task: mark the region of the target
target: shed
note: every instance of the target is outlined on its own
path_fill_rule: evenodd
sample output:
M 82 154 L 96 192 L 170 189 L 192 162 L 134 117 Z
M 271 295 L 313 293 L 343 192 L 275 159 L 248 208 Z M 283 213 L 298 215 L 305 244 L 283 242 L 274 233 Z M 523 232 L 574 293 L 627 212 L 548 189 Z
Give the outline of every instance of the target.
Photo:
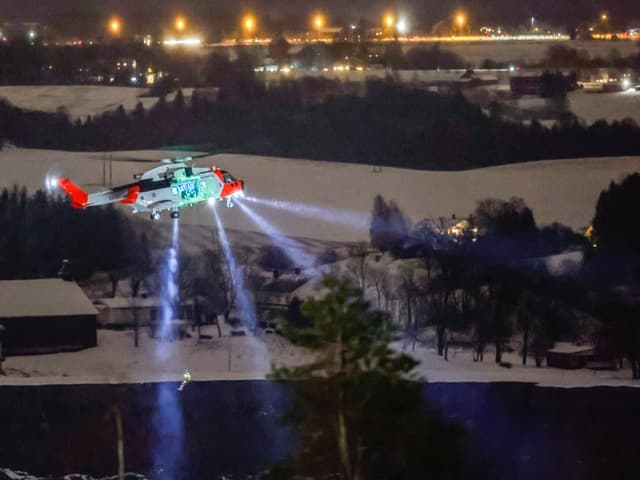
M 94 304 L 98 310 L 98 323 L 101 327 L 114 328 L 131 328 L 135 325 L 137 316 L 137 322 L 139 326 L 148 326 L 155 322 L 158 316 L 158 312 L 163 308 L 163 301 L 158 297 L 137 298 L 125 297 L 117 297 L 113 298 L 104 298 L 94 301 Z M 193 302 L 190 300 L 181 302 L 175 315 L 176 318 L 188 319 L 191 320 Z
M 565 369 L 577 369 L 584 368 L 588 363 L 594 359 L 594 348 L 587 345 L 580 346 L 567 343 L 557 343 L 554 348 L 547 351 L 547 366 Z
M 80 287 L 74 282 L 54 279 L 0 281 L 0 323 L 6 328 L 3 348 L 5 355 L 49 353 L 77 350 L 97 346 L 97 311 Z

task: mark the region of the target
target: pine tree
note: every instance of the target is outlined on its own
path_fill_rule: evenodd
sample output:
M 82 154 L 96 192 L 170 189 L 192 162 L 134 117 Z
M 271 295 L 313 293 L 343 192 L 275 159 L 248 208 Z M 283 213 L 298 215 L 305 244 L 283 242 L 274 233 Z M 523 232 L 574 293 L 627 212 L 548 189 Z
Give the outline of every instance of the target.
M 305 328 L 285 328 L 285 334 L 293 344 L 306 347 L 314 352 L 314 360 L 304 365 L 274 369 L 272 377 L 281 380 L 304 380 L 291 384 L 295 394 L 295 402 L 287 419 L 298 428 L 301 446 L 289 462 L 271 473 L 273 478 L 284 475 L 301 475 L 316 478 L 343 478 L 348 480 L 370 478 L 451 478 L 460 466 L 457 456 L 459 445 L 459 429 L 445 424 L 438 415 L 426 408 L 422 398 L 420 381 L 411 372 L 417 364 L 415 360 L 390 348 L 393 336 L 387 314 L 372 310 L 359 289 L 352 286 L 349 280 L 326 276 L 318 287 L 327 294 L 322 298 L 305 302 L 301 310 L 310 323 Z

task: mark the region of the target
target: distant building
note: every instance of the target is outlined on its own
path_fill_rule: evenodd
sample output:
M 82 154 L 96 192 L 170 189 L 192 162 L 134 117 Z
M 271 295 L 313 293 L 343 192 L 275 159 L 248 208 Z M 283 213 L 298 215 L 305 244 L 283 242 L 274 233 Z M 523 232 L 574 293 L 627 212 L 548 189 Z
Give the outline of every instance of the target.
M 5 329 L 3 350 L 5 355 L 35 354 L 71 351 L 97 346 L 97 311 L 80 287 L 76 283 L 57 279 L 0 281 L 0 323 Z
M 510 77 L 510 88 L 512 93 L 518 95 L 539 95 L 542 91 L 542 79 L 541 75 L 525 75 L 521 76 L 514 76 Z
M 457 218 L 453 214 L 451 218 L 441 217 L 433 219 L 424 219 L 417 224 L 414 230 L 414 235 L 418 238 L 426 239 L 435 233 L 440 236 L 445 237 L 457 243 L 466 238 L 470 239 L 475 242 L 478 234 L 478 228 L 471 223 L 469 219 L 465 218 Z
M 139 298 L 121 297 L 105 298 L 94 301 L 94 305 L 98 310 L 97 322 L 100 327 L 120 329 L 133 327 L 135 323 L 137 314 L 137 321 L 139 326 L 147 326 L 153 324 L 158 317 L 158 312 L 162 309 L 163 305 L 162 300 L 158 297 Z M 181 302 L 175 315 L 175 319 L 186 319 L 191 320 L 192 314 L 192 301 Z
M 554 348 L 547 351 L 547 366 L 564 369 L 578 369 L 585 368 L 588 364 L 594 360 L 595 356 L 594 348 L 587 345 L 581 346 L 559 343 Z

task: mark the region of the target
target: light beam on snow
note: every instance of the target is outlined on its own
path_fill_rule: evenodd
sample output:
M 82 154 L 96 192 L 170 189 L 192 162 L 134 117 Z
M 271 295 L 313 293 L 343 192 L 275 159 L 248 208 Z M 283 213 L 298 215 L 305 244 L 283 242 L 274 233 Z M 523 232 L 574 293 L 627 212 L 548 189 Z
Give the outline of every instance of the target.
M 154 434 L 153 454 L 154 466 L 153 478 L 162 479 L 170 479 L 181 478 L 180 474 L 184 431 L 182 411 L 178 397 L 179 393 L 174 382 L 157 383 L 157 401 L 153 416 Z M 163 267 L 161 273 L 162 277 L 161 296 L 161 308 L 157 320 L 156 333 L 158 340 L 156 354 L 159 360 L 165 360 L 168 356 L 168 345 L 166 341 L 173 339 L 172 323 L 175 318 L 178 289 L 177 284 L 179 241 L 179 221 L 174 219 L 173 224 L 171 247 L 167 250 Z
M 215 206 L 212 206 L 219 234 L 218 235 L 221 246 L 231 274 L 231 279 L 235 288 L 238 306 L 245 320 L 249 322 L 249 326 L 254 327 L 257 325 L 257 316 L 254 305 L 246 288 L 242 271 L 239 268 L 235 256 L 232 251 L 226 232 Z
M 296 266 L 315 271 L 316 258 L 311 254 L 305 252 L 303 247 L 296 241 L 286 236 L 271 223 L 257 213 L 242 201 L 236 201 L 236 203 L 251 219 L 255 224 L 271 238 L 274 244 L 284 252 L 287 256 Z
M 317 219 L 325 222 L 342 225 L 348 227 L 358 230 L 367 230 L 369 227 L 369 214 L 363 212 L 352 210 L 346 210 L 329 207 L 323 207 L 296 202 L 246 196 L 244 200 L 254 203 L 277 209 L 284 210 L 298 215 L 303 217 Z
M 157 320 L 156 331 L 157 337 L 161 342 L 167 340 L 172 339 L 172 322 L 175 318 L 176 308 L 176 304 L 178 293 L 177 279 L 178 269 L 179 233 L 179 221 L 173 220 L 172 241 L 171 247 L 167 251 L 161 273 L 162 277 L 161 290 L 160 294 L 161 306 Z M 166 357 L 166 350 L 160 342 L 157 351 L 159 357 Z

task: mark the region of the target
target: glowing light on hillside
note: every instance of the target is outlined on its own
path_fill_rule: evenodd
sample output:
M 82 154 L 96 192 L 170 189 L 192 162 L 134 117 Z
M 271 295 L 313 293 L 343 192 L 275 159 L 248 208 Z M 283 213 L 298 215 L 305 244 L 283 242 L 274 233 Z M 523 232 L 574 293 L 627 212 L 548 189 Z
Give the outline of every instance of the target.
M 606 13 L 602 13 L 600 17 L 603 22 L 608 20 L 608 14 Z
M 181 32 L 185 30 L 187 25 L 187 23 L 184 17 L 180 16 L 176 18 L 175 23 L 175 29 Z
M 460 28 L 464 26 L 466 23 L 466 16 L 462 13 L 458 13 L 456 16 L 456 23 Z
M 383 20 L 383 24 L 388 28 L 392 28 L 394 26 L 395 22 L 395 17 L 391 14 L 386 14 Z

